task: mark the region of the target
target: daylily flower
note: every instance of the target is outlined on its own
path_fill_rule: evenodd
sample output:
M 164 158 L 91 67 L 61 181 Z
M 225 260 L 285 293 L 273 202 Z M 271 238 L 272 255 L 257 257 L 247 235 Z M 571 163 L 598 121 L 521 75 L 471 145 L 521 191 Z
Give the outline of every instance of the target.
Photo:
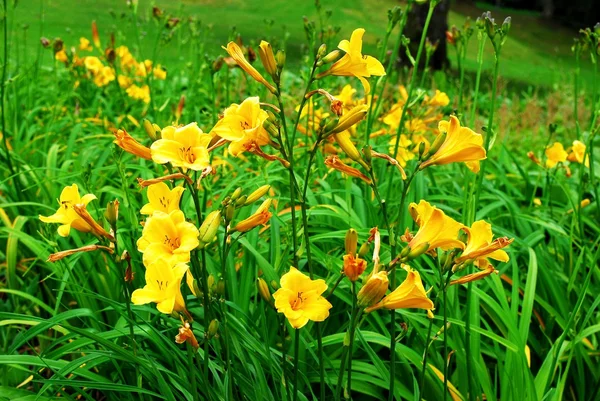
M 353 177 L 359 178 L 365 182 L 370 185 L 372 182 L 372 180 L 357 169 L 349 166 L 344 163 L 336 156 L 328 156 L 325 160 L 325 164 L 327 167 L 335 169 L 343 173 Z
M 170 163 L 174 167 L 181 167 L 185 170 L 190 169 L 197 171 L 202 170 L 210 166 L 208 150 L 208 146 L 211 140 L 211 136 L 202 132 L 196 123 L 191 123 L 182 127 L 169 126 L 162 129 L 161 134 L 161 139 L 153 143 L 151 147 L 152 159 L 157 163 L 161 164 Z
M 491 225 L 483 220 L 480 220 L 473 223 L 471 227 L 462 227 L 469 237 L 462 255 L 454 261 L 456 265 L 469 261 L 473 261 L 479 268 L 484 269 L 489 265 L 488 258 L 503 262 L 509 262 L 509 255 L 502 249 L 508 246 L 514 240 L 504 237 L 493 240 L 493 235 Z
M 73 208 L 74 205 L 79 204 L 87 205 L 92 200 L 97 199 L 95 195 L 91 194 L 87 194 L 80 198 L 77 184 L 73 184 L 73 185 L 65 187 L 61 193 L 59 203 L 60 205 L 56 213 L 50 216 L 39 216 L 39 218 L 42 222 L 49 223 L 58 223 L 62 225 L 58 228 L 58 234 L 63 237 L 67 237 L 69 235 L 71 228 L 73 228 L 81 232 L 90 232 L 93 228 L 87 223 L 77 214 Z
M 270 141 L 268 132 L 263 128 L 263 124 L 268 117 L 267 111 L 260 109 L 259 97 L 251 97 L 246 99 L 240 104 L 233 104 L 224 111 L 222 119 L 218 121 L 214 128 L 211 130 L 210 135 L 216 135 L 230 142 L 229 147 L 229 151 L 233 156 L 237 156 L 241 153 L 252 148 L 254 144 L 259 147 L 268 144 Z
M 195 349 L 199 349 L 199 344 L 192 330 L 190 323 L 182 320 L 182 325 L 178 329 L 178 333 L 175 338 L 175 342 L 179 344 L 184 344 L 182 343 L 187 342 Z
M 365 309 L 365 312 L 368 313 L 381 308 L 392 309 L 398 309 L 417 308 L 429 310 L 434 309 L 434 304 L 428 297 L 421 280 L 419 273 L 407 265 L 401 266 L 408 274 L 406 278 L 399 287 L 389 294 L 376 304 Z
M 559 163 L 564 163 L 567 159 L 568 155 L 564 148 L 562 144 L 556 141 L 554 144 L 546 149 L 545 152 L 547 158 L 545 163 L 547 168 L 551 168 L 555 167 Z
M 454 162 L 465 162 L 470 170 L 476 173 L 479 171 L 479 161 L 486 158 L 486 152 L 483 146 L 483 139 L 481 135 L 466 127 L 461 127 L 459 120 L 455 116 L 451 116 L 449 121 L 440 121 L 439 126 L 440 133 L 446 135 L 443 141 L 431 156 L 419 167 L 423 169 L 431 165 L 442 165 Z
M 107 85 L 115 79 L 115 75 L 114 70 L 108 66 L 104 66 L 94 73 L 94 77 L 93 81 L 96 86 L 102 87 Z
M 237 64 L 242 69 L 258 82 L 266 86 L 272 93 L 276 93 L 276 88 L 265 79 L 246 59 L 243 53 L 241 48 L 234 42 L 229 42 L 227 47 L 223 47 L 234 60 Z
M 363 56 L 362 51 L 362 40 L 365 30 L 360 28 L 353 31 L 350 41 L 344 39 L 339 43 L 338 48 L 346 53 L 344 56 L 333 64 L 330 69 L 318 76 L 319 78 L 327 75 L 346 76 L 354 76 L 358 78 L 363 85 L 366 94 L 370 93 L 370 86 L 367 78 L 373 76 L 382 76 L 386 74 L 383 66 L 376 58 L 369 56 Z
M 323 321 L 329 316 L 329 309 L 333 306 L 325 298 L 321 296 L 327 289 L 327 285 L 323 279 L 312 280 L 307 276 L 303 274 L 295 268 L 291 267 L 290 271 L 282 276 L 280 284 L 281 286 L 273 295 L 277 311 L 284 314 L 292 326 L 297 329 L 301 328 L 307 324 L 309 320 L 318 322 Z
M 184 299 L 180 291 L 180 284 L 184 274 L 188 269 L 188 265 L 184 263 L 175 264 L 172 268 L 168 261 L 163 259 L 157 259 L 148 265 L 145 274 L 146 285 L 141 289 L 137 289 L 132 293 L 131 300 L 134 305 L 141 305 L 151 303 L 157 303 L 157 308 L 161 313 L 170 314 L 174 311 L 183 311 L 185 307 Z
M 569 161 L 578 163 L 583 164 L 587 167 L 589 167 L 589 158 L 586 154 L 586 145 L 582 142 L 576 139 L 573 143 L 571 150 L 567 158 Z
M 178 186 L 175 187 L 171 190 L 165 183 L 162 182 L 148 186 L 147 196 L 149 203 L 146 204 L 141 208 L 140 213 L 146 215 L 151 215 L 158 211 L 169 213 L 175 210 L 179 210 L 179 205 L 182 194 L 185 188 Z
M 263 225 L 267 223 L 273 214 L 269 210 L 272 200 L 267 198 L 252 215 L 244 220 L 240 221 L 233 229 L 233 231 L 246 232 L 251 230 L 259 225 Z
M 88 39 L 84 37 L 80 37 L 79 42 L 79 49 L 83 51 L 90 51 L 93 49 Z
M 87 56 L 86 58 L 85 56 L 84 62 L 85 68 L 95 74 L 101 70 L 104 66 L 103 64 L 98 57 L 91 56 Z
M 419 204 L 411 203 L 409 209 L 411 215 L 420 228 L 407 245 L 411 250 L 420 254 L 439 248 L 443 250 L 447 250 L 455 248 L 464 249 L 465 245 L 458 238 L 459 232 L 463 226 L 462 224 L 449 217 L 441 210 L 432 206 L 427 202 L 422 199 Z
M 127 152 L 137 156 L 148 160 L 152 160 L 151 152 L 150 148 L 143 145 L 137 141 L 123 129 L 116 130 L 112 130 L 116 138 L 114 143 Z
M 368 263 L 364 260 L 351 254 L 347 254 L 343 256 L 343 269 L 344 273 L 349 279 L 349 280 L 353 282 L 357 280 L 364 271 Z
M 148 85 L 144 85 L 140 87 L 132 83 L 126 90 L 127 95 L 133 99 L 140 100 L 147 104 L 150 102 L 150 90 Z
M 163 259 L 172 265 L 179 263 L 187 263 L 190 259 L 190 252 L 199 245 L 199 231 L 193 224 L 186 222 L 183 212 L 177 210 L 168 214 L 163 212 L 157 211 L 147 219 L 143 229 L 142 236 L 137 242 L 138 250 L 143 253 L 143 261 L 146 266 L 158 259 Z

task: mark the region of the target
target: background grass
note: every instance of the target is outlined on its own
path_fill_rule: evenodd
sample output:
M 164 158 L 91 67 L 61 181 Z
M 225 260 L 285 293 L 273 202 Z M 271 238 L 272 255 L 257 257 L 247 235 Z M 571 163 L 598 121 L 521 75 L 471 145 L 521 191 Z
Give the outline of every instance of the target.
M 140 1 L 140 13 L 148 18 L 151 14 L 151 4 L 155 4 L 168 13 L 183 19 L 194 17 L 209 29 L 206 38 L 206 52 L 213 56 L 221 54 L 220 46 L 227 43 L 234 28 L 247 43 L 265 38 L 272 39 L 288 35 L 287 44 L 288 60 L 293 65 L 298 65 L 301 53 L 300 48 L 305 39 L 302 20 L 303 16 L 319 22 L 313 1 L 300 1 L 274 0 L 266 2 L 259 0 L 182 0 L 178 1 L 158 0 L 152 3 Z M 449 16 L 449 26 L 455 25 L 461 27 L 468 16 L 474 21 L 483 11 L 492 10 L 495 20 L 500 22 L 510 15 L 512 19 L 512 29 L 504 49 L 500 74 L 505 78 L 516 81 L 520 84 L 550 86 L 572 80 L 573 60 L 571 46 L 576 32 L 542 20 L 537 13 L 491 7 L 485 4 L 467 5 L 460 3 L 452 6 Z M 96 20 L 102 35 L 115 32 L 124 37 L 132 37 L 135 30 L 126 1 L 100 0 L 29 0 L 26 7 L 17 7 L 12 29 L 19 41 L 13 45 L 22 47 L 23 57 L 31 57 L 39 46 L 39 37 L 44 36 L 50 38 L 60 37 L 69 45 L 76 45 L 80 36 L 90 37 L 90 20 Z M 377 38 L 383 38 L 387 23 L 386 10 L 399 4 L 393 0 L 337 0 L 324 2 L 323 9 L 332 11 L 331 18 L 324 24 L 340 28 L 340 35 L 346 38 L 357 26 L 364 27 L 367 31 L 365 38 L 367 50 L 374 54 Z M 188 62 L 187 53 L 182 54 L 179 43 L 175 40 L 165 46 L 161 46 L 160 60 L 162 64 L 171 65 Z M 474 36 L 470 43 L 466 66 L 467 70 L 474 71 L 476 67 L 477 41 Z M 156 32 L 142 32 L 142 55 L 149 57 Z M 588 85 L 592 82 L 591 64 L 584 59 L 581 79 Z M 491 46 L 487 46 L 484 67 L 488 72 L 493 66 Z M 449 48 L 449 59 L 455 64 L 454 50 Z M 23 32 L 24 24 L 29 27 Z

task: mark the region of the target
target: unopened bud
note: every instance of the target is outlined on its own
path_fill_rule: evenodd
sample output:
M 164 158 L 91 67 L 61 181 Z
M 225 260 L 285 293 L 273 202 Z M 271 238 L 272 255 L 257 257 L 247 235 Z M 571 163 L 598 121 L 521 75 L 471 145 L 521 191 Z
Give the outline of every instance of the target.
M 358 235 L 356 230 L 352 228 L 351 228 L 346 232 L 345 241 L 345 248 L 346 254 L 350 254 L 353 258 L 356 254 L 357 248 Z
M 326 44 L 321 44 L 317 52 L 317 58 L 321 59 L 322 58 L 326 55 L 327 48 Z
M 217 319 L 213 319 L 210 323 L 208 328 L 207 333 L 209 339 L 214 337 L 217 333 L 219 328 L 219 322 Z
M 259 56 L 264 67 L 267 73 L 275 78 L 274 76 L 276 75 L 278 70 L 277 67 L 277 63 L 274 56 L 273 52 L 272 47 L 269 43 L 265 41 L 261 41 L 259 48 Z
M 272 297 L 268 286 L 266 282 L 263 278 L 258 278 L 257 283 L 258 291 L 261 296 L 266 302 L 271 303 L 272 301 Z
M 336 49 L 337 50 L 334 50 L 329 53 L 322 58 L 322 62 L 323 64 L 327 64 L 331 63 L 335 61 L 340 57 L 341 53 L 341 51 Z
M 362 258 L 363 258 L 369 253 L 370 247 L 370 243 L 368 242 L 364 242 L 361 246 L 358 252 L 358 256 Z
M 229 222 L 233 220 L 235 209 L 235 205 L 232 204 L 228 204 L 225 210 L 225 217 L 227 222 Z
M 371 275 L 365 284 L 361 289 L 357 296 L 359 307 L 367 307 L 373 305 L 383 298 L 388 288 L 389 282 L 386 271 L 382 271 Z
M 118 219 L 119 203 L 118 199 L 114 201 L 112 201 L 108 202 L 107 207 L 105 213 L 105 217 L 111 227 L 115 227 Z
M 225 281 L 222 279 L 221 279 L 217 282 L 216 289 L 216 293 L 219 295 L 223 296 L 225 293 Z
M 246 204 L 247 196 L 248 195 L 242 195 L 234 203 L 236 207 L 240 207 Z
M 257 201 L 265 195 L 267 194 L 271 187 L 270 185 L 263 185 L 248 196 L 246 200 L 245 205 L 249 205 Z
M 238 199 L 242 192 L 242 188 L 240 187 L 238 187 L 233 193 L 231 196 L 231 200 L 234 201 Z
M 286 56 L 284 51 L 280 50 L 278 50 L 275 57 L 276 62 L 278 69 L 279 73 L 282 70 L 285 64 L 286 60 Z
M 504 21 L 501 28 L 504 35 L 507 35 L 510 29 L 511 25 L 511 18 L 509 15 Z
M 447 136 L 447 132 L 441 132 L 435 139 L 433 142 L 424 158 L 426 159 L 430 157 L 436 153 L 444 142 L 445 142 Z M 420 143 L 424 145 L 424 142 Z
M 152 124 L 147 118 L 143 122 L 143 126 L 148 136 L 151 140 L 155 141 L 160 138 L 159 137 L 160 133 L 160 128 L 156 124 Z M 155 128 L 159 128 L 158 130 Z
M 429 243 L 423 243 L 413 249 L 410 249 L 409 253 L 406 256 L 406 260 L 409 261 L 418 257 L 424 253 L 429 249 Z
M 199 248 L 202 249 L 208 244 L 212 242 L 216 236 L 219 226 L 220 226 L 221 212 L 220 210 L 215 210 L 208 214 L 204 220 L 199 230 L 199 241 L 200 243 Z

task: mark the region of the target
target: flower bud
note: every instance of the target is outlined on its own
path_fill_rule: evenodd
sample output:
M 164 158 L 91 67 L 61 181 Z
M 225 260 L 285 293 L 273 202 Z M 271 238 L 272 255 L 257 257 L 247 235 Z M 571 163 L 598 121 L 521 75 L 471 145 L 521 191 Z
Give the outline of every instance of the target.
M 219 328 L 219 322 L 217 319 L 213 319 L 210 323 L 207 331 L 207 335 L 209 339 L 214 337 L 217 333 Z
M 414 259 L 418 257 L 424 253 L 429 249 L 429 243 L 423 243 L 412 249 L 410 249 L 410 251 L 406 256 L 406 260 L 408 261 Z
M 118 199 L 114 201 L 112 201 L 108 202 L 107 207 L 105 213 L 105 217 L 107 221 L 108 221 L 111 227 L 115 227 L 118 219 L 119 203 Z
M 447 133 L 445 132 L 441 132 L 435 139 L 430 147 L 428 153 L 424 156 L 424 160 L 435 154 L 439 149 L 446 139 L 447 135 Z M 421 142 L 422 145 L 425 142 Z
M 240 187 L 238 187 L 233 193 L 231 196 L 231 201 L 234 201 L 238 199 L 242 192 L 242 188 Z
M 370 247 L 370 243 L 368 242 L 364 242 L 361 246 L 358 253 L 358 256 L 362 258 L 363 257 L 364 257 L 369 253 Z
M 323 64 L 327 64 L 331 63 L 335 61 L 339 58 L 341 54 L 340 50 L 336 50 L 338 49 L 334 50 L 329 53 L 322 58 L 322 62 Z
M 358 293 L 357 297 L 359 307 L 368 307 L 373 305 L 383 298 L 388 288 L 389 282 L 386 271 L 382 271 L 371 275 L 365 284 Z
M 364 271 L 366 267 L 366 261 L 360 258 L 355 258 L 352 254 L 348 254 L 343 256 L 344 263 L 343 268 L 344 273 L 348 278 L 352 282 L 356 281 Z
M 249 205 L 257 201 L 263 196 L 268 193 L 271 187 L 270 185 L 263 185 L 248 196 L 246 200 L 245 205 Z
M 347 130 L 361 121 L 365 118 L 368 113 L 368 105 L 359 105 L 344 114 L 340 119 L 338 125 L 331 132 L 325 131 L 326 134 L 334 134 L 342 132 Z
M 264 300 L 269 303 L 272 303 L 272 297 L 268 286 L 266 282 L 263 278 L 258 278 L 257 283 L 257 285 L 259 293 Z
M 159 137 L 161 129 L 155 124 L 153 124 L 147 119 L 146 118 L 143 122 L 143 126 L 148 136 L 151 140 L 155 141 L 160 138 Z M 158 127 L 159 128 L 157 131 L 156 127 Z
M 507 35 L 510 29 L 511 25 L 511 18 L 509 15 L 504 21 L 502 25 L 502 33 L 505 35 Z
M 40 42 L 44 48 L 48 48 L 49 47 L 51 43 L 49 39 L 45 37 L 41 37 L 40 40 Z
M 357 249 L 358 234 L 357 233 L 355 229 L 351 228 L 347 231 L 345 238 L 345 248 L 346 254 L 353 256 L 351 257 L 355 257 Z
M 326 44 L 321 44 L 317 52 L 317 58 L 319 59 L 323 58 L 326 54 L 327 48 Z
M 225 218 L 227 222 L 229 222 L 233 220 L 235 209 L 235 205 L 231 204 L 229 204 L 225 209 Z
M 234 203 L 236 207 L 240 207 L 244 205 L 245 205 L 247 199 L 247 195 L 243 195 L 239 197 Z
M 278 69 L 279 73 L 282 70 L 285 64 L 286 60 L 286 56 L 284 51 L 280 50 L 278 50 L 275 57 L 276 62 Z
M 336 142 L 348 157 L 353 160 L 358 162 L 363 160 L 360 153 L 353 143 L 350 136 L 350 132 L 340 132 L 342 133 L 332 134 Z
M 273 52 L 272 47 L 269 43 L 265 41 L 261 41 L 259 48 L 259 56 L 264 67 L 267 73 L 272 76 L 276 75 L 278 70 L 276 61 Z
M 215 210 L 208 214 L 204 220 L 199 230 L 199 241 L 200 243 L 199 248 L 202 249 L 208 244 L 212 242 L 216 236 L 219 226 L 220 226 L 221 212 L 220 210 Z
M 216 282 L 215 278 L 213 274 L 210 274 L 207 279 L 207 286 L 210 294 L 216 291 Z
M 222 279 L 221 279 L 217 282 L 216 289 L 216 293 L 219 295 L 223 296 L 225 293 L 225 281 Z

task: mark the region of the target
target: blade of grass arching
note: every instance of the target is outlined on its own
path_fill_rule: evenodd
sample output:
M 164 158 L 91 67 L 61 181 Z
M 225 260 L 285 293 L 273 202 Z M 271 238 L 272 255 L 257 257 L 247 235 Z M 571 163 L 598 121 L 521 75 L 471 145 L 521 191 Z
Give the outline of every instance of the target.
M 6 276 L 6 280 L 9 288 L 14 289 L 18 289 L 18 281 L 16 273 L 17 269 L 17 264 L 19 240 L 19 236 L 14 233 L 20 232 L 27 220 L 26 216 L 17 216 L 14 220 L 7 240 L 6 251 L 6 261 L 7 265 Z
M 0 288 L 0 293 L 4 293 L 14 295 L 23 298 L 40 307 L 50 314 L 55 315 L 53 309 L 41 300 L 34 296 L 30 294 L 21 291 L 15 290 L 10 289 Z
M 48 380 L 33 380 L 36 382 L 44 383 L 50 385 L 57 385 L 65 387 L 67 386 L 81 389 L 94 389 L 120 393 L 124 392 L 127 393 L 131 393 L 151 395 L 160 399 L 165 399 L 165 397 L 155 392 L 134 386 L 127 385 L 116 383 L 107 383 L 86 381 L 58 379 L 50 379 Z

